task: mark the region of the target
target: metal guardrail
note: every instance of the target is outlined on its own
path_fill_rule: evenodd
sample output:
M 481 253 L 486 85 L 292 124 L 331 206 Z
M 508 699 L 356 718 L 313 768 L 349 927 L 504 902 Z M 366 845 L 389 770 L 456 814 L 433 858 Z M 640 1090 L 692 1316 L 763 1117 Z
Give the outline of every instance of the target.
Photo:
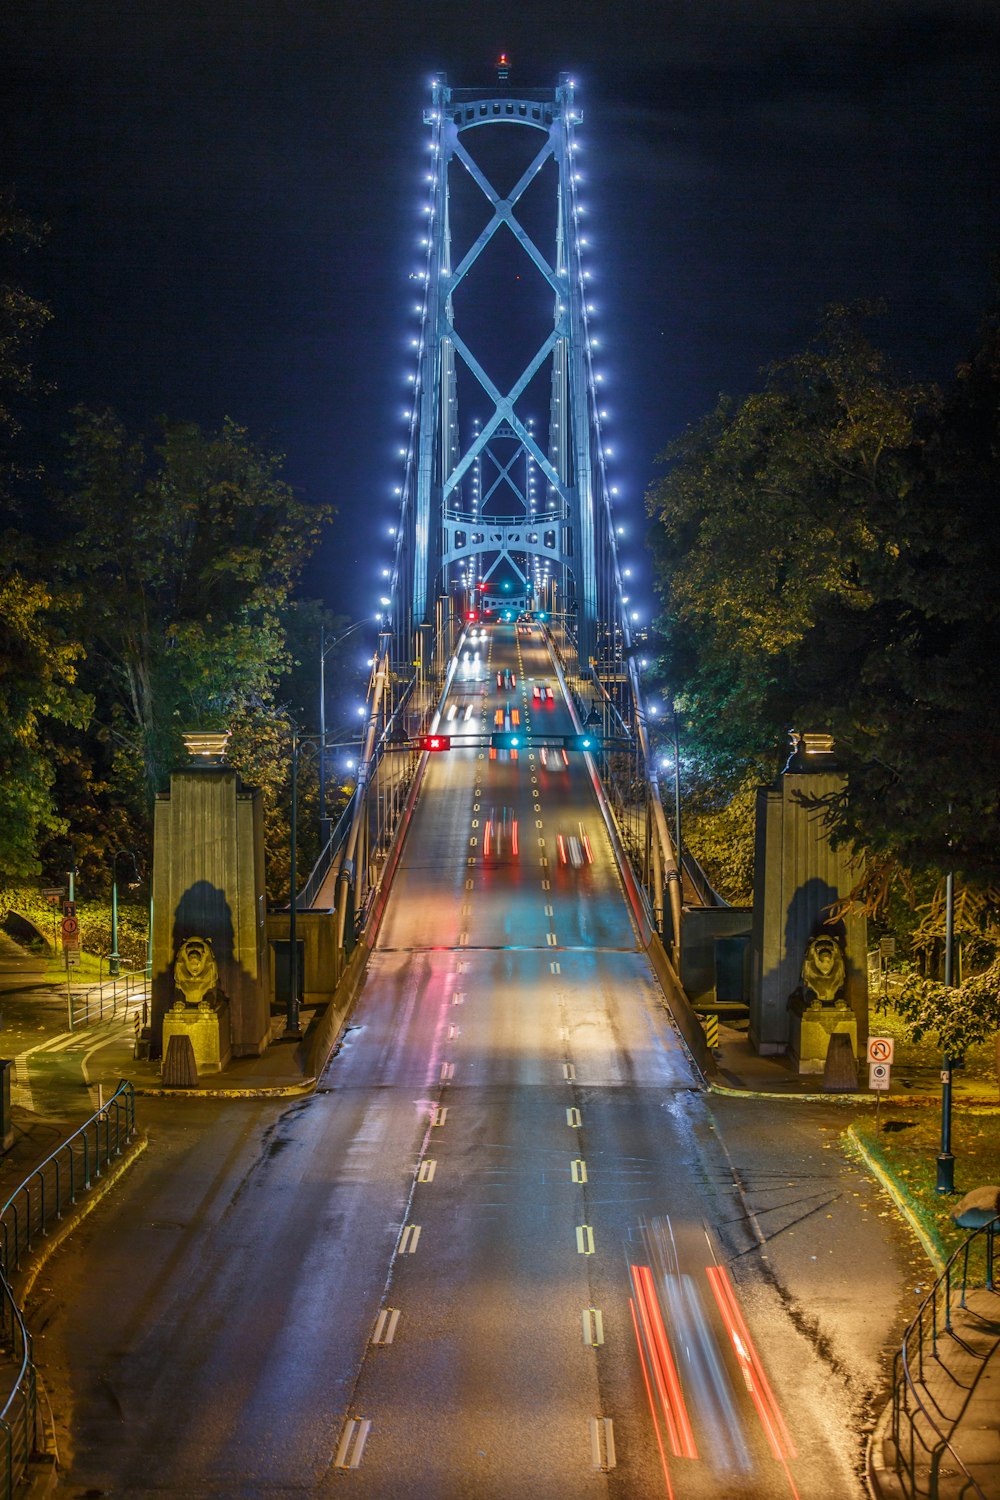
M 129 1009 L 147 998 L 149 983 L 148 969 L 131 971 L 104 980 L 84 991 L 71 991 L 69 999 L 69 1026 L 72 1031 L 105 1019 L 113 1019 L 120 1014 L 127 1015 Z
M 993 1293 L 995 1240 L 1000 1224 L 999 1216 L 973 1232 L 953 1254 L 905 1332 L 893 1365 L 892 1427 L 895 1467 L 904 1495 L 914 1500 L 925 1494 L 938 1494 L 938 1471 L 945 1452 L 963 1477 L 962 1494 L 988 1500 L 984 1491 L 971 1474 L 917 1388 L 925 1383 L 925 1364 L 933 1359 L 938 1369 L 943 1368 L 938 1345 L 944 1337 L 952 1337 L 952 1306 L 965 1307 L 970 1281 L 970 1256 L 973 1260 L 973 1287 L 980 1286 Z M 917 1466 L 930 1474 L 930 1489 L 918 1488 Z M 979 1255 L 982 1259 L 981 1280 L 975 1277 Z
M 11 1500 L 37 1445 L 38 1428 L 37 1379 L 32 1357 L 32 1342 L 9 1280 L 65 1211 L 121 1153 L 136 1131 L 134 1085 L 122 1080 L 114 1094 L 19 1185 L 0 1210 L 0 1333 L 8 1366 L 14 1373 L 14 1380 L 0 1413 L 0 1500 Z

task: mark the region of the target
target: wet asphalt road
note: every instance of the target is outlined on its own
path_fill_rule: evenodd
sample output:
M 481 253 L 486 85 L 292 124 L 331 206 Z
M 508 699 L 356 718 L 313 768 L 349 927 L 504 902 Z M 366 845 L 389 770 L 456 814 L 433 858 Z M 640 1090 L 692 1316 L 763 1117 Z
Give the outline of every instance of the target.
M 698 1087 L 637 942 L 583 763 L 523 751 L 516 762 L 469 747 L 433 759 L 354 1023 L 315 1096 L 287 1107 L 251 1101 L 143 1101 L 151 1149 L 46 1268 L 28 1313 L 44 1378 L 53 1398 L 69 1494 L 288 1497 L 336 1490 L 367 1497 L 692 1496 L 858 1496 L 863 1426 L 921 1268 L 895 1218 L 836 1144 L 847 1117 L 841 1107 L 708 1097 Z M 515 707 L 535 735 L 570 731 L 564 706 L 535 704 L 534 680 L 555 682 L 538 643 L 497 627 L 456 680 L 456 719 L 485 728 Z M 517 686 L 496 688 L 497 666 L 515 670 Z

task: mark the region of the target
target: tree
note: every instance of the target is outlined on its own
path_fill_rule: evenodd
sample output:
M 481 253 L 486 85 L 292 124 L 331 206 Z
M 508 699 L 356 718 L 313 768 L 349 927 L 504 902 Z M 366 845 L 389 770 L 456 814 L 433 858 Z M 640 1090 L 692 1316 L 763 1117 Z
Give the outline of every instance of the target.
M 19 400 L 32 391 L 34 376 L 31 354 L 35 338 L 51 317 L 51 311 L 9 276 L 16 256 L 36 245 L 41 237 L 41 230 L 17 210 L 11 196 L 0 196 L 0 370 L 0 499 L 6 506 L 14 502 L 16 481 L 20 476 L 20 465 L 16 462 L 11 445 L 21 428 L 16 409 Z
M 9 528 L 0 539 L 0 778 L 0 876 L 9 881 L 23 879 L 39 873 L 38 847 L 40 840 L 65 828 L 52 796 L 55 772 L 50 751 L 50 737 L 54 724 L 82 724 L 90 703 L 76 686 L 77 665 L 85 654 L 67 626 L 67 600 L 51 583 L 41 581 L 33 548 L 26 538 Z M 18 482 L 23 476 L 23 465 L 16 460 L 13 445 L 20 428 L 16 407 L 33 388 L 32 343 L 50 316 L 48 309 L 6 274 L 15 255 L 37 243 L 40 233 L 15 207 L 10 198 L 0 198 L 0 252 L 4 273 L 0 278 L 0 507 L 16 512 Z
M 738 404 L 726 401 L 667 450 L 668 473 L 649 493 L 666 650 L 661 665 L 687 722 L 685 738 L 705 780 L 734 788 L 750 768 L 766 778 L 781 768 L 783 729 L 829 729 L 849 779 L 847 795 L 826 807 L 834 832 L 919 869 L 963 868 L 969 878 L 989 882 L 1000 869 L 997 815 L 1000 745 L 983 712 L 1000 690 L 1000 612 L 991 596 L 996 528 L 988 508 L 989 401 L 998 392 L 995 324 L 988 325 L 983 348 L 945 400 L 932 388 L 899 381 L 860 327 L 865 309 L 832 309 L 811 348 L 769 370 L 763 388 Z
M 82 726 L 92 706 L 88 697 L 76 688 L 76 665 L 83 652 L 61 626 L 54 596 L 45 586 L 14 570 L 0 572 L 0 767 L 0 875 L 7 881 L 21 880 L 39 874 L 38 843 L 47 834 L 62 833 L 67 825 L 54 806 L 51 790 L 55 775 L 47 745 L 47 729 L 53 720 Z M 5 556 L 15 542 L 9 537 Z
M 239 425 L 227 419 L 219 432 L 206 433 L 193 424 L 164 425 L 154 446 L 129 435 L 113 413 L 79 410 L 70 442 L 70 487 L 61 502 L 73 535 L 65 557 L 69 574 L 85 588 L 85 611 L 100 718 L 114 745 L 116 778 L 130 788 L 138 817 L 182 755 L 180 740 L 183 729 L 240 726 L 247 742 L 247 720 L 272 716 L 275 686 L 288 663 L 282 617 L 292 589 L 331 511 L 302 503 L 281 476 L 281 460 L 259 448 Z
M 86 737 L 66 746 L 59 783 L 75 793 L 77 843 L 88 847 L 103 828 L 118 845 L 149 853 L 149 800 L 184 754 L 179 740 L 185 728 L 229 728 L 232 733 L 229 758 L 245 780 L 263 790 L 268 851 L 280 862 L 287 839 L 284 677 L 290 666 L 287 627 L 295 612 L 290 593 L 330 511 L 302 504 L 280 476 L 281 460 L 262 451 L 237 424 L 227 421 L 220 432 L 205 434 L 192 424 L 164 425 L 155 446 L 130 436 L 113 414 L 80 411 L 71 441 L 71 487 L 61 502 L 73 535 L 65 566 L 81 583 L 91 656 L 87 671 L 99 707 Z

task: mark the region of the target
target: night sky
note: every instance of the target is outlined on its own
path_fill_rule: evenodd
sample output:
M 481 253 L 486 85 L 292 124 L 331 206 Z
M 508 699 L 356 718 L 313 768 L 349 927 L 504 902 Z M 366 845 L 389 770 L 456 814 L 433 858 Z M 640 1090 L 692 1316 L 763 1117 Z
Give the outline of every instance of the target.
M 1000 5 L 958 0 L 919 4 L 903 0 L 673 0 L 600 4 L 305 0 L 129 0 L 8 0 L 0 17 L 1 181 L 51 232 L 21 277 L 56 315 L 39 348 L 38 373 L 59 385 L 44 421 L 78 401 L 113 405 L 132 425 L 147 426 L 158 413 L 213 425 L 229 414 L 287 457 L 287 474 L 307 499 L 335 502 L 341 512 L 307 587 L 353 618 L 372 611 L 387 561 L 410 352 L 426 138 L 421 116 L 435 68 L 457 86 L 493 83 L 496 53 L 512 54 L 512 86 L 551 86 L 564 70 L 577 81 L 597 332 L 602 340 L 617 476 L 638 535 L 656 453 L 724 391 L 745 392 L 763 364 L 803 346 L 826 302 L 884 296 L 891 311 L 881 335 L 906 372 L 943 379 L 968 349 L 990 292 L 992 259 L 1000 243 Z

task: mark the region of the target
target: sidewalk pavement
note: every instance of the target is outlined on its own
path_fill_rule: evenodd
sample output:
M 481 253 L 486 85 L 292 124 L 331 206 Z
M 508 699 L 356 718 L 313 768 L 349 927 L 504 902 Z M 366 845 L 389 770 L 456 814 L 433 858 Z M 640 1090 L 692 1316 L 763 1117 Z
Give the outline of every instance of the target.
M 135 1005 L 124 1014 L 69 1033 L 65 990 L 40 987 L 3 995 L 0 1052 L 15 1061 L 12 1092 L 13 1146 L 0 1160 L 0 1203 L 97 1107 L 99 1089 L 107 1099 L 123 1078 L 132 1082 L 138 1095 L 184 1099 L 212 1097 L 250 1098 L 291 1097 L 313 1091 L 318 1079 L 306 1074 L 302 1040 L 279 1034 L 262 1056 L 233 1060 L 223 1074 L 204 1074 L 193 1089 L 164 1089 L 157 1062 L 135 1058 Z M 947 1423 L 951 1444 L 977 1478 L 983 1495 L 1000 1498 L 1000 1299 L 985 1291 L 965 1311 L 955 1310 L 954 1337 L 939 1341 L 937 1360 L 925 1360 L 921 1399 Z M 823 1093 L 822 1076 L 798 1077 L 783 1056 L 761 1057 L 750 1046 L 745 1027 L 722 1024 L 710 1090 L 717 1093 L 829 1102 L 861 1110 L 875 1104 L 860 1068 L 857 1093 Z M 83 1084 L 66 1110 L 33 1111 L 19 1101 L 18 1073 L 30 1074 L 32 1056 L 72 1050 L 80 1046 Z M 878 1500 L 896 1500 L 915 1491 L 904 1490 L 894 1469 L 891 1402 L 877 1425 L 869 1449 L 869 1484 Z M 891 1090 L 881 1099 L 891 1107 L 940 1097 L 939 1074 L 933 1069 L 900 1068 L 894 1071 Z M 955 1081 L 955 1097 L 997 1105 L 996 1087 L 958 1074 Z M 977 1491 L 952 1483 L 942 1462 L 938 1488 L 917 1488 L 917 1496 L 973 1496 Z M 302 1029 L 306 1030 L 313 1013 L 302 1012 Z

